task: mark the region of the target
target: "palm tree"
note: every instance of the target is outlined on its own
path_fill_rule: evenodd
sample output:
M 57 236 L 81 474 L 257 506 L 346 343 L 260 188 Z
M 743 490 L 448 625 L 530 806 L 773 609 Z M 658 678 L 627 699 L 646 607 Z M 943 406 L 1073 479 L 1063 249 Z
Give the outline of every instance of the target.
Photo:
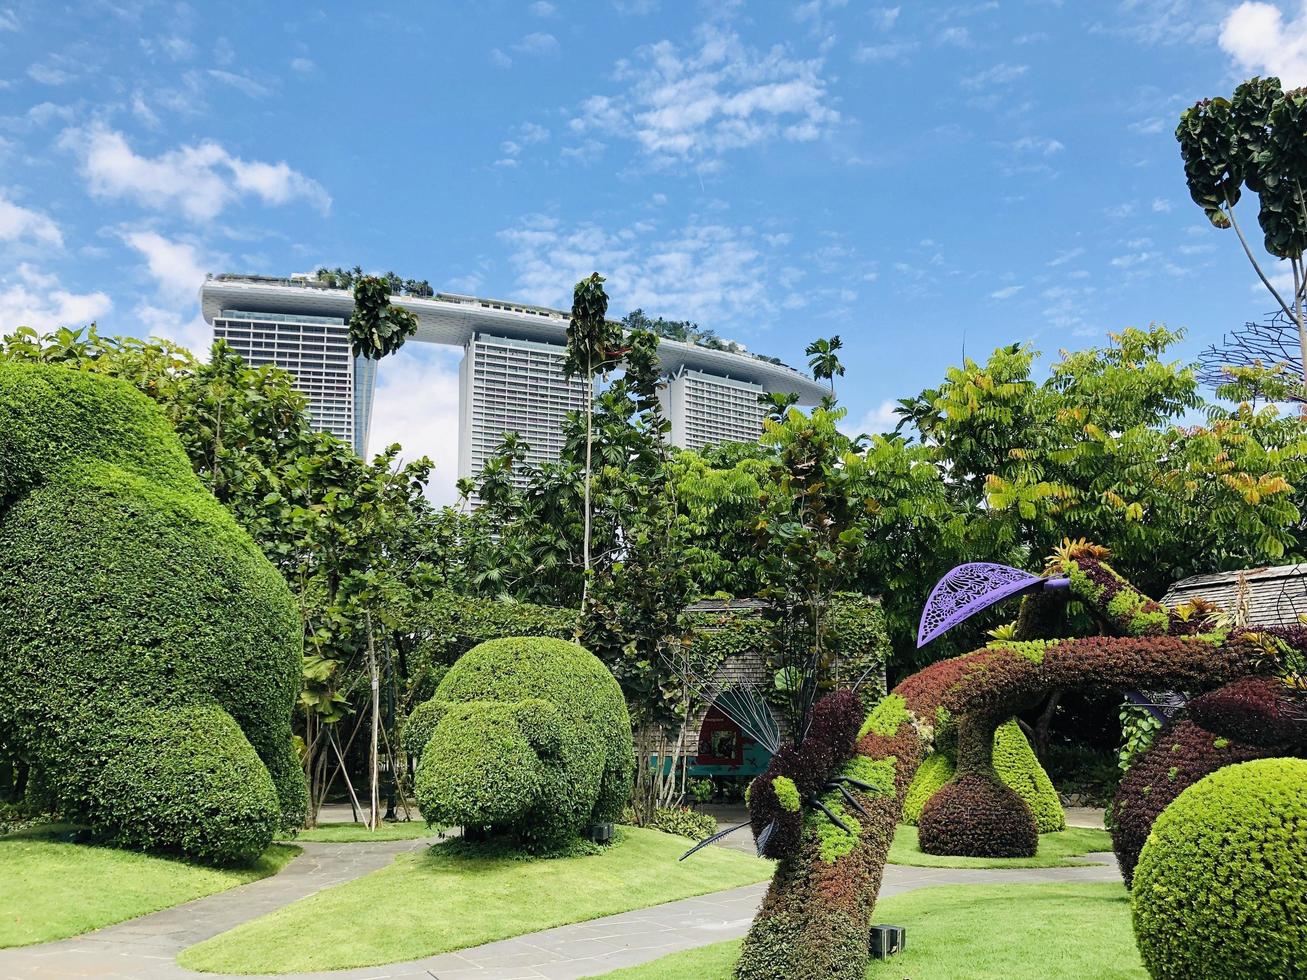
M 835 353 L 843 347 L 839 335 L 834 335 L 828 340 L 819 338 L 807 346 L 804 352 L 809 358 L 809 365 L 815 379 L 829 381 L 831 396 L 835 395 L 834 376 L 844 376 L 846 370 Z

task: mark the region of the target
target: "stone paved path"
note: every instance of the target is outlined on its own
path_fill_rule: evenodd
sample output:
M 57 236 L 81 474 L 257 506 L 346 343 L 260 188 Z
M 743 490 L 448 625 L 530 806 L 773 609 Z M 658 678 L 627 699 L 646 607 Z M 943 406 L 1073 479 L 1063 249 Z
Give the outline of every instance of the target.
M 87 977 L 143 980 L 215 977 L 179 968 L 173 959 L 182 949 L 322 889 L 351 880 L 390 864 L 397 854 L 424 846 L 424 840 L 352 844 L 302 843 L 304 851 L 275 876 L 70 939 L 0 952 L 0 978 L 7 980 L 67 980 Z M 767 886 L 758 884 L 611 916 L 406 963 L 324 973 L 281 975 L 281 980 L 570 980 L 656 959 L 669 953 L 743 936 Z M 1087 855 L 1100 863 L 1089 867 L 989 871 L 888 866 L 880 895 L 886 897 L 929 885 L 1120 881 L 1111 854 Z

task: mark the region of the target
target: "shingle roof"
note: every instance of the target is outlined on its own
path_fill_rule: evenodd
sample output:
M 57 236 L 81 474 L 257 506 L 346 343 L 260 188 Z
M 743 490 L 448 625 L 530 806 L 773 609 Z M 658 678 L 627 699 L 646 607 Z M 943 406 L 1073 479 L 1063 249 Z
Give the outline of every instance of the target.
M 1240 604 L 1246 607 L 1246 624 L 1256 626 L 1302 626 L 1299 616 L 1307 615 L 1307 563 L 1302 563 L 1193 576 L 1173 584 L 1161 601 L 1170 607 L 1188 599 L 1200 597 L 1219 606 L 1223 611 L 1238 617 Z

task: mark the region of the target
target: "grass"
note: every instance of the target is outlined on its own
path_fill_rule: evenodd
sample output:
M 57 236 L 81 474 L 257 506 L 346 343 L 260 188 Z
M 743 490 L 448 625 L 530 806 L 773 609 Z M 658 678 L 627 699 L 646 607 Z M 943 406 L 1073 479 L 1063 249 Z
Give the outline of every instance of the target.
M 215 869 L 172 858 L 70 842 L 72 827 L 46 824 L 0 838 L 0 949 L 65 938 L 222 891 L 275 873 L 301 850 L 285 844 L 273 844 L 251 869 Z
M 1064 831 L 1040 835 L 1037 855 L 1032 858 L 981 858 L 931 855 L 923 852 L 919 848 L 917 827 L 902 824 L 897 828 L 887 860 L 892 864 L 923 867 L 987 869 L 1000 868 L 1038 868 L 1083 866 L 1094 863 L 1072 859 L 1090 852 L 1112 851 L 1111 836 L 1105 830 L 1086 828 L 1069 828 Z
M 312 829 L 299 831 L 293 836 L 287 835 L 279 836 L 279 840 L 307 842 L 344 843 L 403 840 L 431 837 L 437 837 L 440 829 L 429 827 L 423 820 L 418 820 L 384 823 L 374 832 L 361 823 L 323 823 Z
M 1148 980 L 1133 940 L 1128 893 L 1119 883 L 978 886 L 938 886 L 913 891 L 878 903 L 875 921 L 907 927 L 905 950 L 887 961 L 871 961 L 866 972 L 867 980 L 1044 980 L 1049 977 L 1074 977 L 1078 980 Z M 730 980 L 741 942 L 735 940 L 674 954 L 643 965 L 604 974 L 606 980 Z
M 690 845 L 687 839 L 651 830 L 621 827 L 619 841 L 600 855 L 532 861 L 505 856 L 469 856 L 446 844 L 436 844 L 423 852 L 400 855 L 393 865 L 351 882 L 325 890 L 185 950 L 177 961 L 187 969 L 233 973 L 277 973 L 318 971 L 376 965 L 419 958 L 558 926 L 765 880 L 772 874 L 773 863 L 725 848 L 707 847 L 684 864 L 676 861 Z

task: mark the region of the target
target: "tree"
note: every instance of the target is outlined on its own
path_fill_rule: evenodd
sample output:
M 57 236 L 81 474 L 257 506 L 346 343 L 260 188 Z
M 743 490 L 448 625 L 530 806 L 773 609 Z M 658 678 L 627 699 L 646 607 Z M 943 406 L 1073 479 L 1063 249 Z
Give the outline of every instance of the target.
M 575 284 L 572 310 L 566 333 L 566 356 L 563 370 L 568 378 L 583 373 L 587 387 L 583 521 L 583 578 L 581 604 L 584 611 L 591 571 L 591 503 L 593 448 L 594 380 L 597 373 L 607 370 L 614 358 L 621 355 L 617 349 L 621 342 L 621 327 L 606 319 L 608 298 L 603 286 L 604 278 L 596 272 Z
M 435 566 L 438 522 L 422 492 L 432 464 L 424 458 L 400 467 L 397 447 L 391 447 L 370 462 L 360 459 L 349 446 L 329 434 L 313 431 L 306 397 L 294 389 L 289 373 L 274 367 L 250 368 L 222 342 L 215 343 L 208 363 L 200 364 L 190 353 L 167 342 L 101 337 L 93 325 L 87 330 L 60 330 L 44 336 L 22 326 L 0 341 L 0 358 L 35 360 L 123 378 L 160 403 L 201 481 L 235 517 L 290 582 L 299 601 L 307 651 L 300 699 L 303 760 L 311 785 L 310 823 L 336 774 L 344 772 L 351 739 L 338 738 L 337 728 L 355 713 L 354 695 L 367 673 L 369 642 L 379 666 L 377 674 L 392 701 L 400 670 L 390 661 L 403 606 L 419 603 L 443 578 Z M 390 754 L 395 743 L 392 721 L 378 734 Z
M 387 277 L 361 276 L 354 283 L 354 309 L 349 322 L 350 339 L 354 356 L 378 360 L 397 351 L 417 330 L 417 317 L 409 311 L 391 304 L 390 299 L 397 278 L 392 272 Z
M 835 335 L 828 339 L 817 339 L 807 346 L 804 353 L 809 357 L 809 366 L 815 379 L 829 381 L 831 397 L 835 394 L 834 382 L 835 376 L 844 376 L 845 370 L 836 353 L 843 345 L 839 336 Z
M 1217 388 L 1235 381 L 1241 381 L 1255 399 L 1307 402 L 1307 392 L 1302 385 L 1303 370 L 1297 326 L 1282 310 L 1263 322 L 1249 322 L 1223 337 L 1221 343 L 1211 345 L 1203 351 L 1200 360 L 1200 379 L 1211 387 Z
M 1254 77 L 1237 86 L 1231 99 L 1203 99 L 1183 113 L 1176 131 L 1191 199 L 1204 211 L 1215 228 L 1233 228 L 1252 266 L 1285 315 L 1296 326 L 1301 371 L 1307 371 L 1307 324 L 1304 320 L 1303 302 L 1307 292 L 1307 268 L 1304 264 L 1304 250 L 1307 246 L 1307 198 L 1303 197 L 1307 179 L 1307 90 L 1283 91 L 1279 79 Z M 1234 212 L 1243 187 L 1259 197 L 1259 216 L 1266 252 L 1289 263 L 1294 288 L 1288 301 L 1270 280 L 1253 254 Z

